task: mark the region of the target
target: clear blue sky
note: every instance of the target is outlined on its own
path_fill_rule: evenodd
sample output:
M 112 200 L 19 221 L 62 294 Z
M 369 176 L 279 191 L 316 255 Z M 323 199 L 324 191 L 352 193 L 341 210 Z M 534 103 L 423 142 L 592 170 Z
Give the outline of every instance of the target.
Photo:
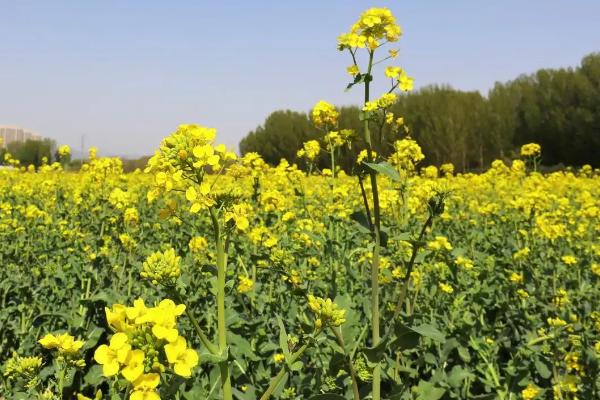
M 179 123 L 197 123 L 218 128 L 218 141 L 234 146 L 272 111 L 284 108 L 305 111 L 321 98 L 338 104 L 357 103 L 359 92 L 344 93 L 348 55 L 336 51 L 336 36 L 349 28 L 362 10 L 371 6 L 387 6 L 394 12 L 405 33 L 398 45 L 401 55 L 396 62 L 414 76 L 417 87 L 434 83 L 447 83 L 458 89 L 487 91 L 497 81 L 506 81 L 539 68 L 576 66 L 584 55 L 600 49 L 600 0 L 408 1 L 303 0 L 299 1 L 118 1 L 0 0 L 0 124 L 20 125 L 79 149 L 82 134 L 87 147 L 95 145 L 105 154 L 149 155 Z

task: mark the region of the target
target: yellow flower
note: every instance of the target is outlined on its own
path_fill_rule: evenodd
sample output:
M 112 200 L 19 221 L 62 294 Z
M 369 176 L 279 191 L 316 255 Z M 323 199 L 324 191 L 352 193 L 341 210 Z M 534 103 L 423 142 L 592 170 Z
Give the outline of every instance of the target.
M 310 161 L 314 160 L 318 155 L 320 151 L 320 146 L 317 140 L 311 140 L 306 142 L 303 145 L 303 149 L 301 149 L 302 154 L 298 153 L 298 157 L 307 159 Z
M 61 353 L 68 354 L 72 355 L 78 352 L 83 346 L 84 342 L 80 340 L 75 340 L 75 338 L 67 333 L 57 336 L 51 335 L 53 334 L 48 334 L 39 340 L 38 343 L 43 347 L 47 349 L 57 349 Z
M 565 326 L 566 324 L 567 326 L 567 322 L 558 317 L 556 318 L 548 318 L 547 321 L 549 325 L 556 328 Z
M 129 354 L 131 347 L 127 342 L 129 337 L 124 333 L 121 332 L 114 334 L 110 341 L 110 346 L 102 345 L 97 348 L 94 355 L 94 359 L 103 366 L 103 375 L 108 377 L 116 375 L 119 371 L 121 365 L 125 363 Z
M 282 363 L 285 359 L 285 358 L 284 354 L 280 353 L 277 353 L 273 355 L 273 360 L 277 363 Z
M 60 157 L 61 158 L 68 156 L 71 154 L 71 149 L 69 145 L 61 145 L 58 149 L 58 154 Z
M 452 286 L 448 284 L 441 282 L 439 284 L 440 291 L 441 290 L 446 293 L 451 294 L 455 291 L 454 290 Z
M 428 246 L 429 249 L 433 250 L 438 251 L 443 249 L 447 251 L 451 251 L 453 248 L 452 246 L 446 237 L 442 236 L 436 236 L 434 240 L 429 242 L 427 246 Z
M 509 279 L 512 283 L 518 284 L 523 283 L 524 279 L 523 273 L 511 272 Z
M 177 375 L 188 378 L 191 376 L 191 369 L 197 365 L 199 360 L 197 353 L 192 349 L 188 349 L 186 341 L 183 337 L 179 337 L 176 341 L 165 345 L 164 349 L 169 363 L 173 365 L 174 371 Z
M 347 67 L 347 71 L 351 76 L 355 76 L 359 74 L 360 72 L 359 68 L 355 63 L 354 65 Z
M 77 400 L 101 400 L 102 398 L 102 391 L 100 390 L 98 390 L 95 395 L 93 399 L 82 394 L 78 393 L 77 396 Z
M 158 385 L 160 381 L 160 375 L 156 373 L 148 373 L 140 376 L 133 384 L 133 390 L 130 397 L 130 400 L 160 400 L 160 396 L 155 390 Z
M 196 236 L 196 237 L 191 238 L 188 245 L 191 252 L 194 253 L 199 253 L 204 250 L 208 248 L 208 242 L 206 238 L 200 236 Z
M 141 376 L 144 371 L 144 363 L 145 355 L 144 351 L 138 349 L 129 351 L 128 355 L 124 363 L 125 365 L 121 372 L 121 373 L 125 379 L 130 382 L 134 382 L 136 380 Z
M 242 294 L 247 293 L 253 289 L 254 285 L 254 281 L 250 278 L 246 276 L 239 276 L 239 282 L 238 287 L 237 289 L 238 293 Z
M 332 104 L 322 100 L 321 99 L 314 107 L 311 113 L 312 120 L 315 125 L 320 128 L 330 128 L 335 126 L 339 117 L 339 113 Z
M 389 9 L 385 8 L 370 8 L 362 13 L 357 21 L 352 27 L 350 32 L 343 34 L 338 37 L 338 47 L 340 50 L 367 47 L 373 51 L 379 45 L 379 41 L 383 39 L 389 42 L 393 42 L 397 41 L 402 33 L 400 28 L 396 23 L 395 18 Z
M 540 392 L 540 389 L 532 383 L 529 383 L 527 387 L 526 388 L 522 390 L 521 395 L 524 400 L 531 400 L 536 398 Z
M 412 77 L 410 77 L 403 71 L 399 79 L 399 89 L 403 91 L 411 91 L 413 90 L 414 80 Z
M 388 66 L 387 68 L 386 66 L 385 73 L 386 77 L 394 79 L 399 77 L 402 71 L 403 70 L 399 67 L 395 66 Z
M 569 255 L 568 255 L 561 257 L 561 260 L 567 265 L 575 265 L 578 261 L 576 257 Z
M 536 157 L 540 155 L 541 153 L 541 146 L 538 144 L 534 143 L 530 143 L 522 146 L 520 152 L 521 156 L 526 157 Z

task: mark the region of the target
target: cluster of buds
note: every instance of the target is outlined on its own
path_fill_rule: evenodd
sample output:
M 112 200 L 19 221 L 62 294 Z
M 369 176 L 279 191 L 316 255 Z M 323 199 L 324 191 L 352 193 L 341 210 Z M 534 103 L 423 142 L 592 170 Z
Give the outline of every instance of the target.
M 155 252 L 148 257 L 143 264 L 143 268 L 140 274 L 142 277 L 151 281 L 155 285 L 161 284 L 167 286 L 172 286 L 181 273 L 180 265 L 181 261 L 181 257 L 177 256 L 173 248 L 170 248 L 163 252 Z
M 30 389 L 35 387 L 40 383 L 39 374 L 42 364 L 42 357 L 20 357 L 17 353 L 13 353 L 12 357 L 7 362 L 4 371 L 4 376 L 10 381 L 21 382 L 25 388 Z
M 325 327 L 337 327 L 345 322 L 345 310 L 341 309 L 329 298 L 325 299 L 311 295 L 308 295 L 308 305 L 311 311 L 316 315 L 315 326 L 318 330 Z

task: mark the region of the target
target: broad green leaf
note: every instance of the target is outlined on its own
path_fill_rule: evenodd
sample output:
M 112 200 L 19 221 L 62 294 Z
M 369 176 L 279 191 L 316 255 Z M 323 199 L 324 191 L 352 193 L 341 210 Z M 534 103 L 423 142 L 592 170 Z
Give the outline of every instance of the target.
M 394 181 L 400 181 L 400 176 L 397 170 L 390 164 L 386 162 L 372 163 L 365 162 L 363 163 L 373 170 L 379 173 L 388 177 Z

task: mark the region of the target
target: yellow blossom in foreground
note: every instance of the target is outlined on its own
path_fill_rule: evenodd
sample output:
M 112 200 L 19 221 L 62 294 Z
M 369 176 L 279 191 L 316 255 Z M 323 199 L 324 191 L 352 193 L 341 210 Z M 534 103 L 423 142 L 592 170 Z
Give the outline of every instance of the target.
M 116 375 L 119 372 L 121 365 L 125 364 L 130 351 L 131 347 L 127 342 L 129 337 L 124 333 L 121 332 L 114 334 L 110 341 L 110 345 L 102 345 L 97 348 L 94 355 L 94 359 L 103 366 L 103 375 L 108 377 Z
M 160 400 L 160 396 L 156 390 L 156 388 L 160 381 L 160 375 L 156 373 L 148 373 L 140 376 L 134 383 L 133 390 L 130 397 L 130 400 Z
M 83 346 L 84 342 L 80 340 L 75 340 L 75 338 L 67 333 L 56 336 L 51 334 L 48 334 L 39 340 L 38 343 L 43 347 L 47 349 L 57 349 L 60 353 L 69 354 L 74 354 L 78 352 Z
M 540 390 L 538 387 L 531 383 L 529 383 L 527 387 L 521 391 L 521 395 L 524 400 L 531 400 L 536 398 L 540 392 Z
M 176 341 L 165 345 L 165 352 L 169 363 L 173 365 L 173 369 L 176 374 L 188 378 L 191 376 L 191 369 L 197 365 L 199 360 L 198 356 L 195 350 L 187 348 L 187 341 L 182 337 L 178 337 Z

